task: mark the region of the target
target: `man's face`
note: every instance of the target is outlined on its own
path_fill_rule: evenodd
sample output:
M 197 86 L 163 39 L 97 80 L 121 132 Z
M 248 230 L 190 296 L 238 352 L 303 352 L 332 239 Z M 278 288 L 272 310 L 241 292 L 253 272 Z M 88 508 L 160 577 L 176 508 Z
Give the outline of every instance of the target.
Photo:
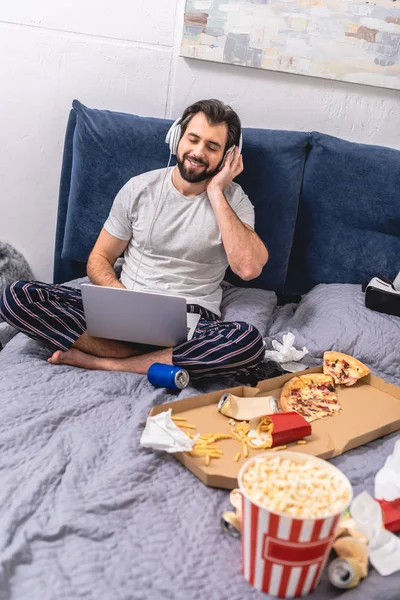
M 228 136 L 228 128 L 226 124 L 210 125 L 204 113 L 201 112 L 194 115 L 188 124 L 185 133 L 179 142 L 177 154 L 177 164 L 182 178 L 188 182 L 193 183 L 197 183 L 210 178 L 217 172 L 223 158 Z

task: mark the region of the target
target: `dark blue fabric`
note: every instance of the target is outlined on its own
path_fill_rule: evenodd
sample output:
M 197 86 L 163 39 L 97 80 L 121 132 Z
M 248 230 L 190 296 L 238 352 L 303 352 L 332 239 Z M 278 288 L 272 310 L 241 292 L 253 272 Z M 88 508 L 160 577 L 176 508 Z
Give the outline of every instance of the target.
M 129 179 L 144 172 L 166 166 L 169 158 L 168 146 L 163 142 L 171 122 L 166 120 L 140 117 L 103 110 L 88 109 L 76 100 L 72 103 L 76 117 L 76 123 L 73 139 L 73 157 L 71 178 L 62 255 L 63 259 L 85 262 L 107 217 L 116 194 Z
M 81 335 L 85 331 L 86 327 L 80 290 L 65 286 L 53 285 L 41 282 L 24 281 L 20 280 L 13 283 L 7 287 L 0 299 L 0 314 L 10 325 L 34 339 L 47 342 L 53 350 L 68 350 Z
M 309 134 L 300 132 L 266 130 L 245 128 L 243 132 L 244 144 L 243 149 L 244 171 L 236 180 L 243 188 L 249 197 L 255 208 L 255 230 L 268 248 L 270 257 L 260 276 L 256 279 L 246 282 L 229 271 L 226 278 L 235 285 L 246 287 L 255 287 L 282 292 L 286 276 L 297 214 L 298 205 Z
M 84 268 L 87 259 L 119 189 L 133 176 L 168 165 L 169 150 L 164 140 L 171 121 L 137 116 L 87 108 L 75 100 L 70 120 L 76 122 L 72 140 L 68 129 L 60 193 L 60 201 L 55 264 L 55 282 L 71 280 L 72 268 L 77 277 L 85 273 L 76 271 Z M 245 170 L 239 181 L 255 206 L 256 214 L 256 230 L 270 249 L 271 259 L 259 279 L 251 281 L 252 286 L 275 290 L 282 290 L 285 278 L 291 245 L 304 164 L 307 142 L 309 134 L 293 132 L 243 129 Z M 242 285 L 247 284 L 231 274 L 230 281 Z
M 400 152 L 392 149 L 349 142 L 319 133 L 311 133 L 311 151 L 307 159 L 293 246 L 285 289 L 285 293 L 305 293 L 318 283 L 360 283 L 379 273 L 394 278 L 400 267 Z
M 64 242 L 65 228 L 70 190 L 73 155 L 73 139 L 76 123 L 76 110 L 71 110 L 69 118 L 65 137 L 61 177 L 60 182 L 59 197 L 57 221 L 54 260 L 54 271 L 53 276 L 54 282 L 62 282 L 71 280 L 86 275 L 86 263 L 82 263 L 66 259 L 62 260 L 61 256 Z
M 81 290 L 61 285 L 53 285 L 40 282 L 16 281 L 7 287 L 0 299 L 0 315 L 11 325 L 35 340 L 44 341 L 54 350 L 68 351 L 87 328 L 82 299 Z M 172 359 L 174 365 L 187 369 L 192 379 L 214 378 L 232 374 L 246 376 L 258 366 L 264 353 L 263 337 L 253 325 L 240 321 L 224 322 L 210 311 L 198 305 L 188 304 L 187 312 L 200 314 L 200 318 L 192 339 L 179 344 L 173 348 Z M 145 353 L 157 348 L 140 344 L 139 348 Z

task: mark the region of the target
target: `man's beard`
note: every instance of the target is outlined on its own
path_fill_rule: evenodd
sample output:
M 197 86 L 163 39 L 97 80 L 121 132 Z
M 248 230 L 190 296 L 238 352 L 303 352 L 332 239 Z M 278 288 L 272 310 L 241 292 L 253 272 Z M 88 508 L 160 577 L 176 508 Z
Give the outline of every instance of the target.
M 212 170 L 208 170 L 208 164 L 205 163 L 196 159 L 196 162 L 199 162 L 206 167 L 199 172 L 197 168 L 193 168 L 185 166 L 185 161 L 190 155 L 190 153 L 186 153 L 181 160 L 177 154 L 177 164 L 179 171 L 181 175 L 184 180 L 190 183 L 198 183 L 206 180 L 214 176 L 218 172 L 220 165 L 216 168 Z

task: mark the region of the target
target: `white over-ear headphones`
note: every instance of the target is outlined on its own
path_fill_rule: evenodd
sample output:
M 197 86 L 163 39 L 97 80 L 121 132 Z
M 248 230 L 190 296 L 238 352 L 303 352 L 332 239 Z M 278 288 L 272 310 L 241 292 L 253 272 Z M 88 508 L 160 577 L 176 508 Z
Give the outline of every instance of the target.
M 182 135 L 181 128 L 181 117 L 174 122 L 167 133 L 165 141 L 169 146 L 171 154 L 176 155 L 178 147 L 178 145 Z M 242 133 L 241 131 L 238 146 L 239 154 L 241 154 L 243 143 Z M 225 154 L 222 164 L 223 165 L 225 161 L 227 155 L 234 150 L 234 146 L 229 148 Z

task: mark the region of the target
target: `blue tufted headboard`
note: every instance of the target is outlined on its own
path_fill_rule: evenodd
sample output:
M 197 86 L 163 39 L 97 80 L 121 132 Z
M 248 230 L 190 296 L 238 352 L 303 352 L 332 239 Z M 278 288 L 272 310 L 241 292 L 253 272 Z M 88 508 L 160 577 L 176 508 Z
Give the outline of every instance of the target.
M 377 146 L 354 143 L 318 133 L 312 133 L 310 139 L 310 151 L 306 161 L 292 250 L 285 285 L 286 293 L 304 293 L 319 283 L 361 283 L 380 273 L 393 279 L 400 269 L 400 151 Z
M 172 121 L 162 120 L 87 108 L 75 100 L 70 114 L 66 136 L 60 190 L 55 253 L 54 282 L 62 282 L 85 274 L 87 259 L 118 191 L 129 178 L 146 171 L 166 166 L 169 158 L 168 146 L 164 143 L 165 135 Z M 269 289 L 283 289 L 292 241 L 309 134 L 305 133 L 243 129 L 245 172 L 238 180 L 250 197 L 256 209 L 256 229 L 268 246 L 271 258 L 260 277 L 251 285 Z M 232 273 L 231 280 L 236 281 Z
M 295 294 L 306 292 L 317 283 L 327 282 L 359 283 L 378 272 L 393 278 L 400 268 L 400 152 L 380 147 L 356 144 L 321 134 L 243 128 L 243 153 L 245 169 L 238 180 L 256 208 L 256 230 L 269 249 L 270 259 L 259 278 L 248 282 L 240 280 L 228 270 L 227 279 L 238 285 L 274 290 L 278 293 Z M 168 165 L 169 151 L 164 139 L 171 121 L 87 108 L 75 99 L 69 118 L 66 134 L 60 188 L 54 266 L 54 282 L 64 282 L 86 274 L 86 261 L 118 191 L 132 176 Z

